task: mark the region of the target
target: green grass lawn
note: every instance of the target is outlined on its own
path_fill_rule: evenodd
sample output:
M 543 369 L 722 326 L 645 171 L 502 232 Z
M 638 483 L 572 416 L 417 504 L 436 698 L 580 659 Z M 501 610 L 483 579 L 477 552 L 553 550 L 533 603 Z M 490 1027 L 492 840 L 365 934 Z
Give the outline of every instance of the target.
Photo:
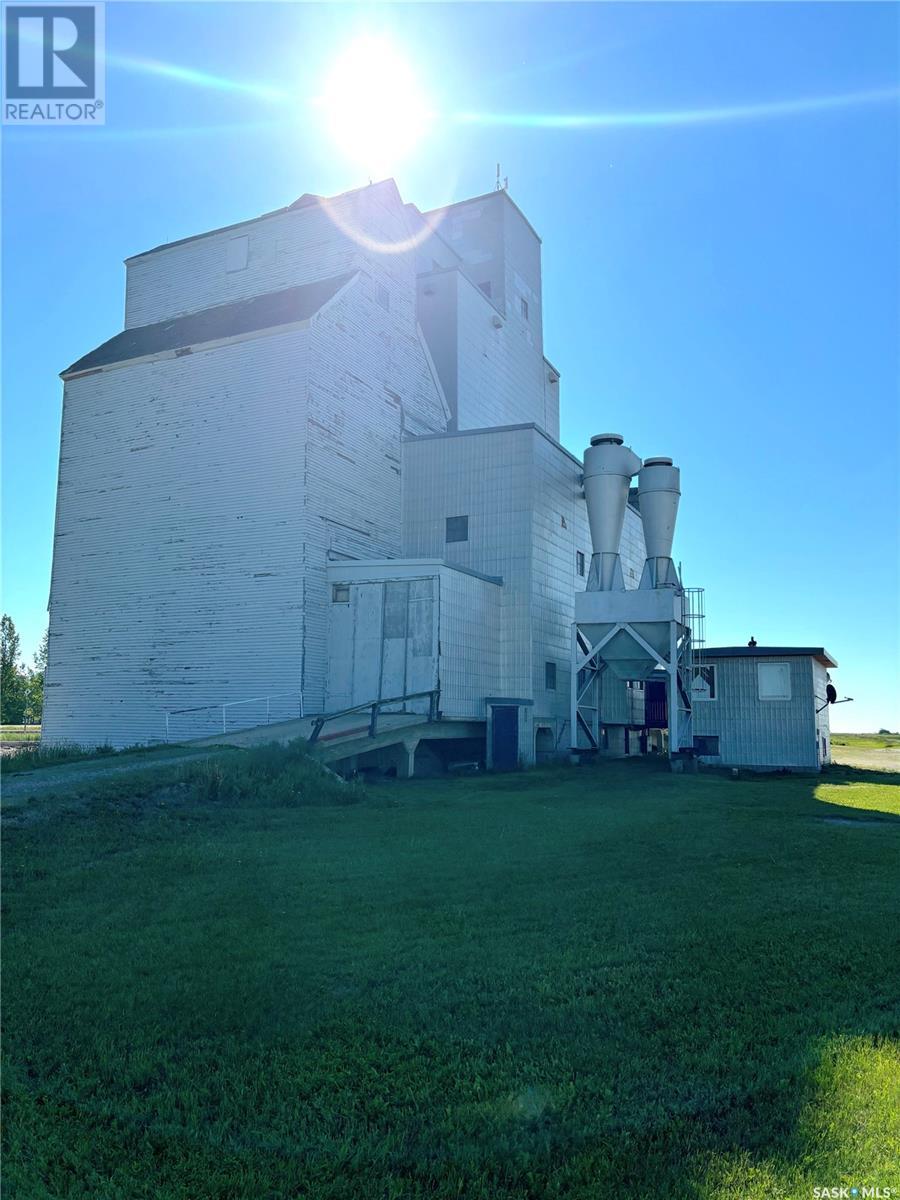
M 4 743 L 21 742 L 39 742 L 41 734 L 41 727 L 33 725 L 25 727 L 19 725 L 0 725 L 0 738 Z
M 849 734 L 833 733 L 831 739 L 833 745 L 852 747 L 860 749 L 893 749 L 900 748 L 900 735 L 894 734 Z
M 5 846 L 6 1195 L 25 1198 L 255 1200 L 437 1197 L 494 1200 L 639 1197 L 809 1200 L 814 1186 L 900 1187 L 900 1060 L 897 1004 L 899 777 L 838 769 L 826 777 L 741 780 L 671 774 L 660 764 L 638 762 L 356 789 L 330 782 L 288 751 L 263 752 L 107 785 L 87 807 L 11 824 Z
M 36 739 L 29 737 L 24 745 L 3 763 L 3 774 L 7 776 L 29 773 L 48 767 L 85 764 L 83 769 L 87 770 L 98 762 L 115 762 L 126 766 L 136 755 L 157 759 L 183 755 L 187 748 L 183 745 L 173 743 L 167 744 L 136 745 L 118 750 L 109 745 L 86 746 L 75 743 L 66 743 L 43 745 Z M 5 733 L 2 740 L 8 740 Z

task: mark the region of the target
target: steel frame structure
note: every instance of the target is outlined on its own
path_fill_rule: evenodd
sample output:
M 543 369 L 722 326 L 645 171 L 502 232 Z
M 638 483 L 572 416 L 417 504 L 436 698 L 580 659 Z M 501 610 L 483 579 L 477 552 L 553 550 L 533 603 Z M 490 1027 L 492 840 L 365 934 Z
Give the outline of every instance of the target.
M 660 655 L 628 622 L 615 622 L 597 642 L 592 644 L 576 622 L 572 627 L 572 659 L 570 713 L 571 747 L 573 752 L 579 752 L 579 730 L 584 733 L 589 743 L 587 749 L 599 750 L 602 719 L 600 696 L 600 678 L 606 667 L 602 658 L 602 650 L 613 637 L 623 631 L 667 673 L 668 754 L 670 758 L 682 750 L 693 749 L 691 692 L 692 660 L 690 627 L 673 620 L 669 622 L 669 650 L 667 656 Z

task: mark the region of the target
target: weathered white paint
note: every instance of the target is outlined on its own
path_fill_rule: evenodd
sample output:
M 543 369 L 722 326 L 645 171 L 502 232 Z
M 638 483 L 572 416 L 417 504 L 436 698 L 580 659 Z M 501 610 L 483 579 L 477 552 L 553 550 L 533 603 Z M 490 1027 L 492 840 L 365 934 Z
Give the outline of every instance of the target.
M 559 434 L 558 374 L 543 357 L 540 240 L 505 192 L 496 192 L 427 216 L 432 220 L 440 216 L 440 237 L 453 249 L 455 261 L 442 254 L 420 268 L 418 299 L 420 319 L 453 413 L 453 428 L 463 430 L 534 422 L 556 439 Z
M 308 321 L 200 345 L 190 355 L 155 354 L 65 382 L 44 736 L 124 744 L 161 738 L 166 710 L 302 691 L 308 713 L 427 686 L 437 677 L 447 715 L 484 719 L 486 695 L 524 699 L 520 716 L 523 761 L 533 757 L 537 730 L 543 755 L 566 747 L 574 594 L 584 588 L 592 552 L 578 460 L 559 445 L 559 374 L 543 354 L 540 240 L 505 192 L 493 193 L 424 215 L 402 201 L 391 180 L 322 203 L 316 200 L 128 260 L 125 326 L 134 327 L 288 287 L 350 274 L 350 281 Z M 721 685 L 736 698 L 718 710 L 729 752 L 780 764 L 830 755 L 827 709 L 816 722 L 806 718 L 824 684 L 814 664 L 798 682 L 788 707 L 808 695 L 807 707 L 762 713 L 739 668 L 724 667 Z M 625 586 L 637 587 L 646 553 L 640 516 L 629 505 L 619 545 Z M 604 721 L 628 720 L 635 702 L 621 680 L 602 680 Z M 446 517 L 468 515 L 469 541 L 446 543 Z M 350 608 L 331 603 L 331 583 L 352 580 Z M 192 716 L 181 723 L 178 736 L 211 731 Z
M 534 425 L 423 437 L 404 443 L 403 554 L 412 557 L 439 556 L 469 569 L 503 578 L 499 643 L 501 660 L 500 685 L 492 694 L 534 700 L 523 721 L 539 721 L 560 735 L 568 718 L 570 636 L 575 592 L 584 588 L 586 578 L 577 574 L 578 550 L 589 563 L 591 545 L 581 482 L 581 463 Z M 639 515 L 628 507 L 620 548 L 627 587 L 636 587 L 645 555 Z M 468 541 L 446 543 L 446 518 L 468 515 Z M 546 663 L 556 664 L 556 689 L 546 688 Z M 611 685 L 610 705 L 621 691 L 624 704 L 624 684 Z
M 321 203 L 315 201 L 301 208 L 268 214 L 235 228 L 218 230 L 127 259 L 125 325 L 126 329 L 300 284 L 332 278 L 369 263 L 373 254 L 360 242 L 364 237 L 386 242 L 406 239 L 410 230 L 396 186 L 389 180 Z M 237 238 L 247 238 L 246 268 L 229 271 L 231 248 Z
M 246 271 L 226 272 L 228 232 L 169 249 L 130 263 L 129 322 L 134 324 L 310 279 L 351 262 L 359 272 L 352 283 L 302 329 L 216 345 L 182 357 L 149 360 L 66 381 L 49 619 L 51 623 L 44 737 L 121 745 L 163 737 L 165 710 L 302 689 L 309 712 L 324 705 L 326 665 L 326 568 L 328 552 L 370 557 L 400 552 L 400 445 L 404 433 L 444 429 L 448 412 L 417 323 L 414 255 L 376 252 L 358 245 L 316 207 L 314 243 L 284 233 L 299 212 L 245 226 L 251 251 Z M 395 244 L 409 232 L 405 211 L 393 188 L 373 189 L 364 211 L 368 239 Z
M 338 562 L 328 565 L 329 587 L 345 585 L 349 592 L 347 602 L 331 599 L 329 618 L 329 683 L 327 711 L 440 687 L 441 708 L 446 717 L 485 719 L 485 696 L 495 693 L 501 681 L 498 633 L 501 622 L 501 582 L 459 570 L 438 559 L 402 559 L 364 562 Z M 419 701 L 408 706 L 427 712 L 427 701 Z

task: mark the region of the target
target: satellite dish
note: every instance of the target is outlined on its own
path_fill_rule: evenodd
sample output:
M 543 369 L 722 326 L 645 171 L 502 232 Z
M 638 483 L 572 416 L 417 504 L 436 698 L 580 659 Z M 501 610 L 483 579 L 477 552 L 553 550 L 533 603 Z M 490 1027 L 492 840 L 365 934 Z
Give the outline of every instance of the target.
M 842 700 L 837 700 L 837 692 L 833 685 L 829 683 L 826 687 L 826 699 L 825 703 L 816 709 L 816 714 L 820 713 L 832 704 L 840 704 L 854 701 L 852 697 L 846 697 Z

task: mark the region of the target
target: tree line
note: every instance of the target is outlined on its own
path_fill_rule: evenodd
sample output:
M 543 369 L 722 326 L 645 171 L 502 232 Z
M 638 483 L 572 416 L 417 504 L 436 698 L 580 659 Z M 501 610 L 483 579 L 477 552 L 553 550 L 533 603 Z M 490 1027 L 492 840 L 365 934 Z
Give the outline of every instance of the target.
M 20 658 L 20 639 L 12 618 L 7 614 L 3 614 L 0 624 L 0 724 L 39 724 L 42 718 L 43 691 L 48 652 L 48 630 L 44 633 L 38 648 L 33 657 L 33 667 L 28 667 Z

